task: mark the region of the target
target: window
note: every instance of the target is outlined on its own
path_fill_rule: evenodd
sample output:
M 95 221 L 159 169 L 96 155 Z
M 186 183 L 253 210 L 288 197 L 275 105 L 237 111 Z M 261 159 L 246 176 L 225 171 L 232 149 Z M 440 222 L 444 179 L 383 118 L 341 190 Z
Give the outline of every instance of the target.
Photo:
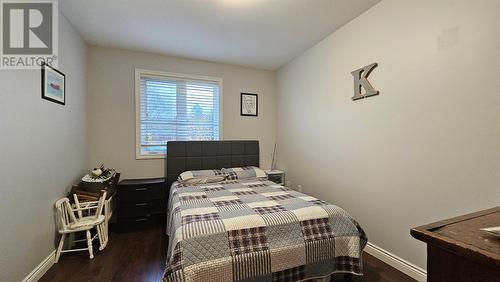
M 221 134 L 221 119 L 220 115 L 221 89 L 222 79 L 220 78 L 170 73 L 166 73 L 136 69 L 136 159 L 151 158 L 162 158 L 167 154 L 166 141 L 219 140 Z

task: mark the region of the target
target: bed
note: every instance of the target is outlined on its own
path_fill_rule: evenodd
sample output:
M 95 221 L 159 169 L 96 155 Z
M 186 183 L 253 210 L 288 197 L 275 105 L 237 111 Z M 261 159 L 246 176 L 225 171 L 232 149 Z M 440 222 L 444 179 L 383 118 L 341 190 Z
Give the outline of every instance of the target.
M 224 141 L 190 142 L 176 141 L 168 143 L 166 182 L 171 187 L 167 215 L 167 232 L 169 243 L 164 281 L 299 281 L 329 277 L 335 273 L 345 273 L 362 275 L 362 264 L 361 255 L 367 241 L 364 231 L 348 213 L 339 207 L 261 178 L 227 179 L 220 182 L 192 185 L 176 181 L 179 174 L 185 171 L 222 168 L 259 166 L 259 141 Z

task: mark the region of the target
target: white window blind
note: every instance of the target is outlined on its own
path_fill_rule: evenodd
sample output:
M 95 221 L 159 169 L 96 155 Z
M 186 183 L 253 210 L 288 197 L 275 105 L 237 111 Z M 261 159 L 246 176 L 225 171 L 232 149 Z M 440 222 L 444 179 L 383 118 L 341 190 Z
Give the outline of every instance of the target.
M 219 103 L 220 81 L 200 79 L 179 76 L 155 75 L 140 72 L 139 79 L 139 91 L 140 113 L 137 115 L 140 119 L 138 131 L 140 143 L 140 148 L 138 148 L 139 157 L 156 156 L 164 156 L 167 152 L 166 145 L 167 141 L 219 140 L 220 129 L 219 122 Z

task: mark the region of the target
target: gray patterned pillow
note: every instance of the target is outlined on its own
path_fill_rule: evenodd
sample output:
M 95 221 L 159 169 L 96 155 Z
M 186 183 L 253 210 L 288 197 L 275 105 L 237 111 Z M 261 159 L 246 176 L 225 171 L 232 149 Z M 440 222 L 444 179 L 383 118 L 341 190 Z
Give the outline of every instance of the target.
M 217 182 L 225 180 L 226 176 L 219 170 L 213 169 L 215 170 L 200 170 L 186 171 L 180 174 L 178 178 L 178 181 L 185 184 L 200 184 Z
M 226 177 L 227 180 L 248 179 L 249 178 L 266 178 L 266 173 L 261 169 L 257 167 L 249 166 L 247 167 L 223 168 L 222 172 Z

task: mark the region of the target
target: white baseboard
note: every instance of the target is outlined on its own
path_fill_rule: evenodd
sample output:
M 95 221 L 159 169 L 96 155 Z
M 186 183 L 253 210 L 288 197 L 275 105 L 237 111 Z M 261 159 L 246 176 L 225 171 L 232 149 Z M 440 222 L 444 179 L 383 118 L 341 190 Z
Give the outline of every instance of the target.
M 391 253 L 377 246 L 372 243 L 368 242 L 365 251 L 369 254 L 384 262 L 407 275 L 420 282 L 424 282 L 427 281 L 427 272 L 423 269 Z M 21 281 L 24 282 L 36 282 L 54 265 L 55 261 L 55 249 L 30 273 Z
M 409 276 L 418 281 L 423 282 L 427 281 L 427 272 L 423 269 L 395 255 L 369 242 L 364 250 L 369 254 L 384 262 Z
M 24 282 L 36 282 L 41 279 L 42 276 L 54 265 L 55 261 L 55 256 L 56 250 L 54 250 L 30 273 L 21 281 Z

